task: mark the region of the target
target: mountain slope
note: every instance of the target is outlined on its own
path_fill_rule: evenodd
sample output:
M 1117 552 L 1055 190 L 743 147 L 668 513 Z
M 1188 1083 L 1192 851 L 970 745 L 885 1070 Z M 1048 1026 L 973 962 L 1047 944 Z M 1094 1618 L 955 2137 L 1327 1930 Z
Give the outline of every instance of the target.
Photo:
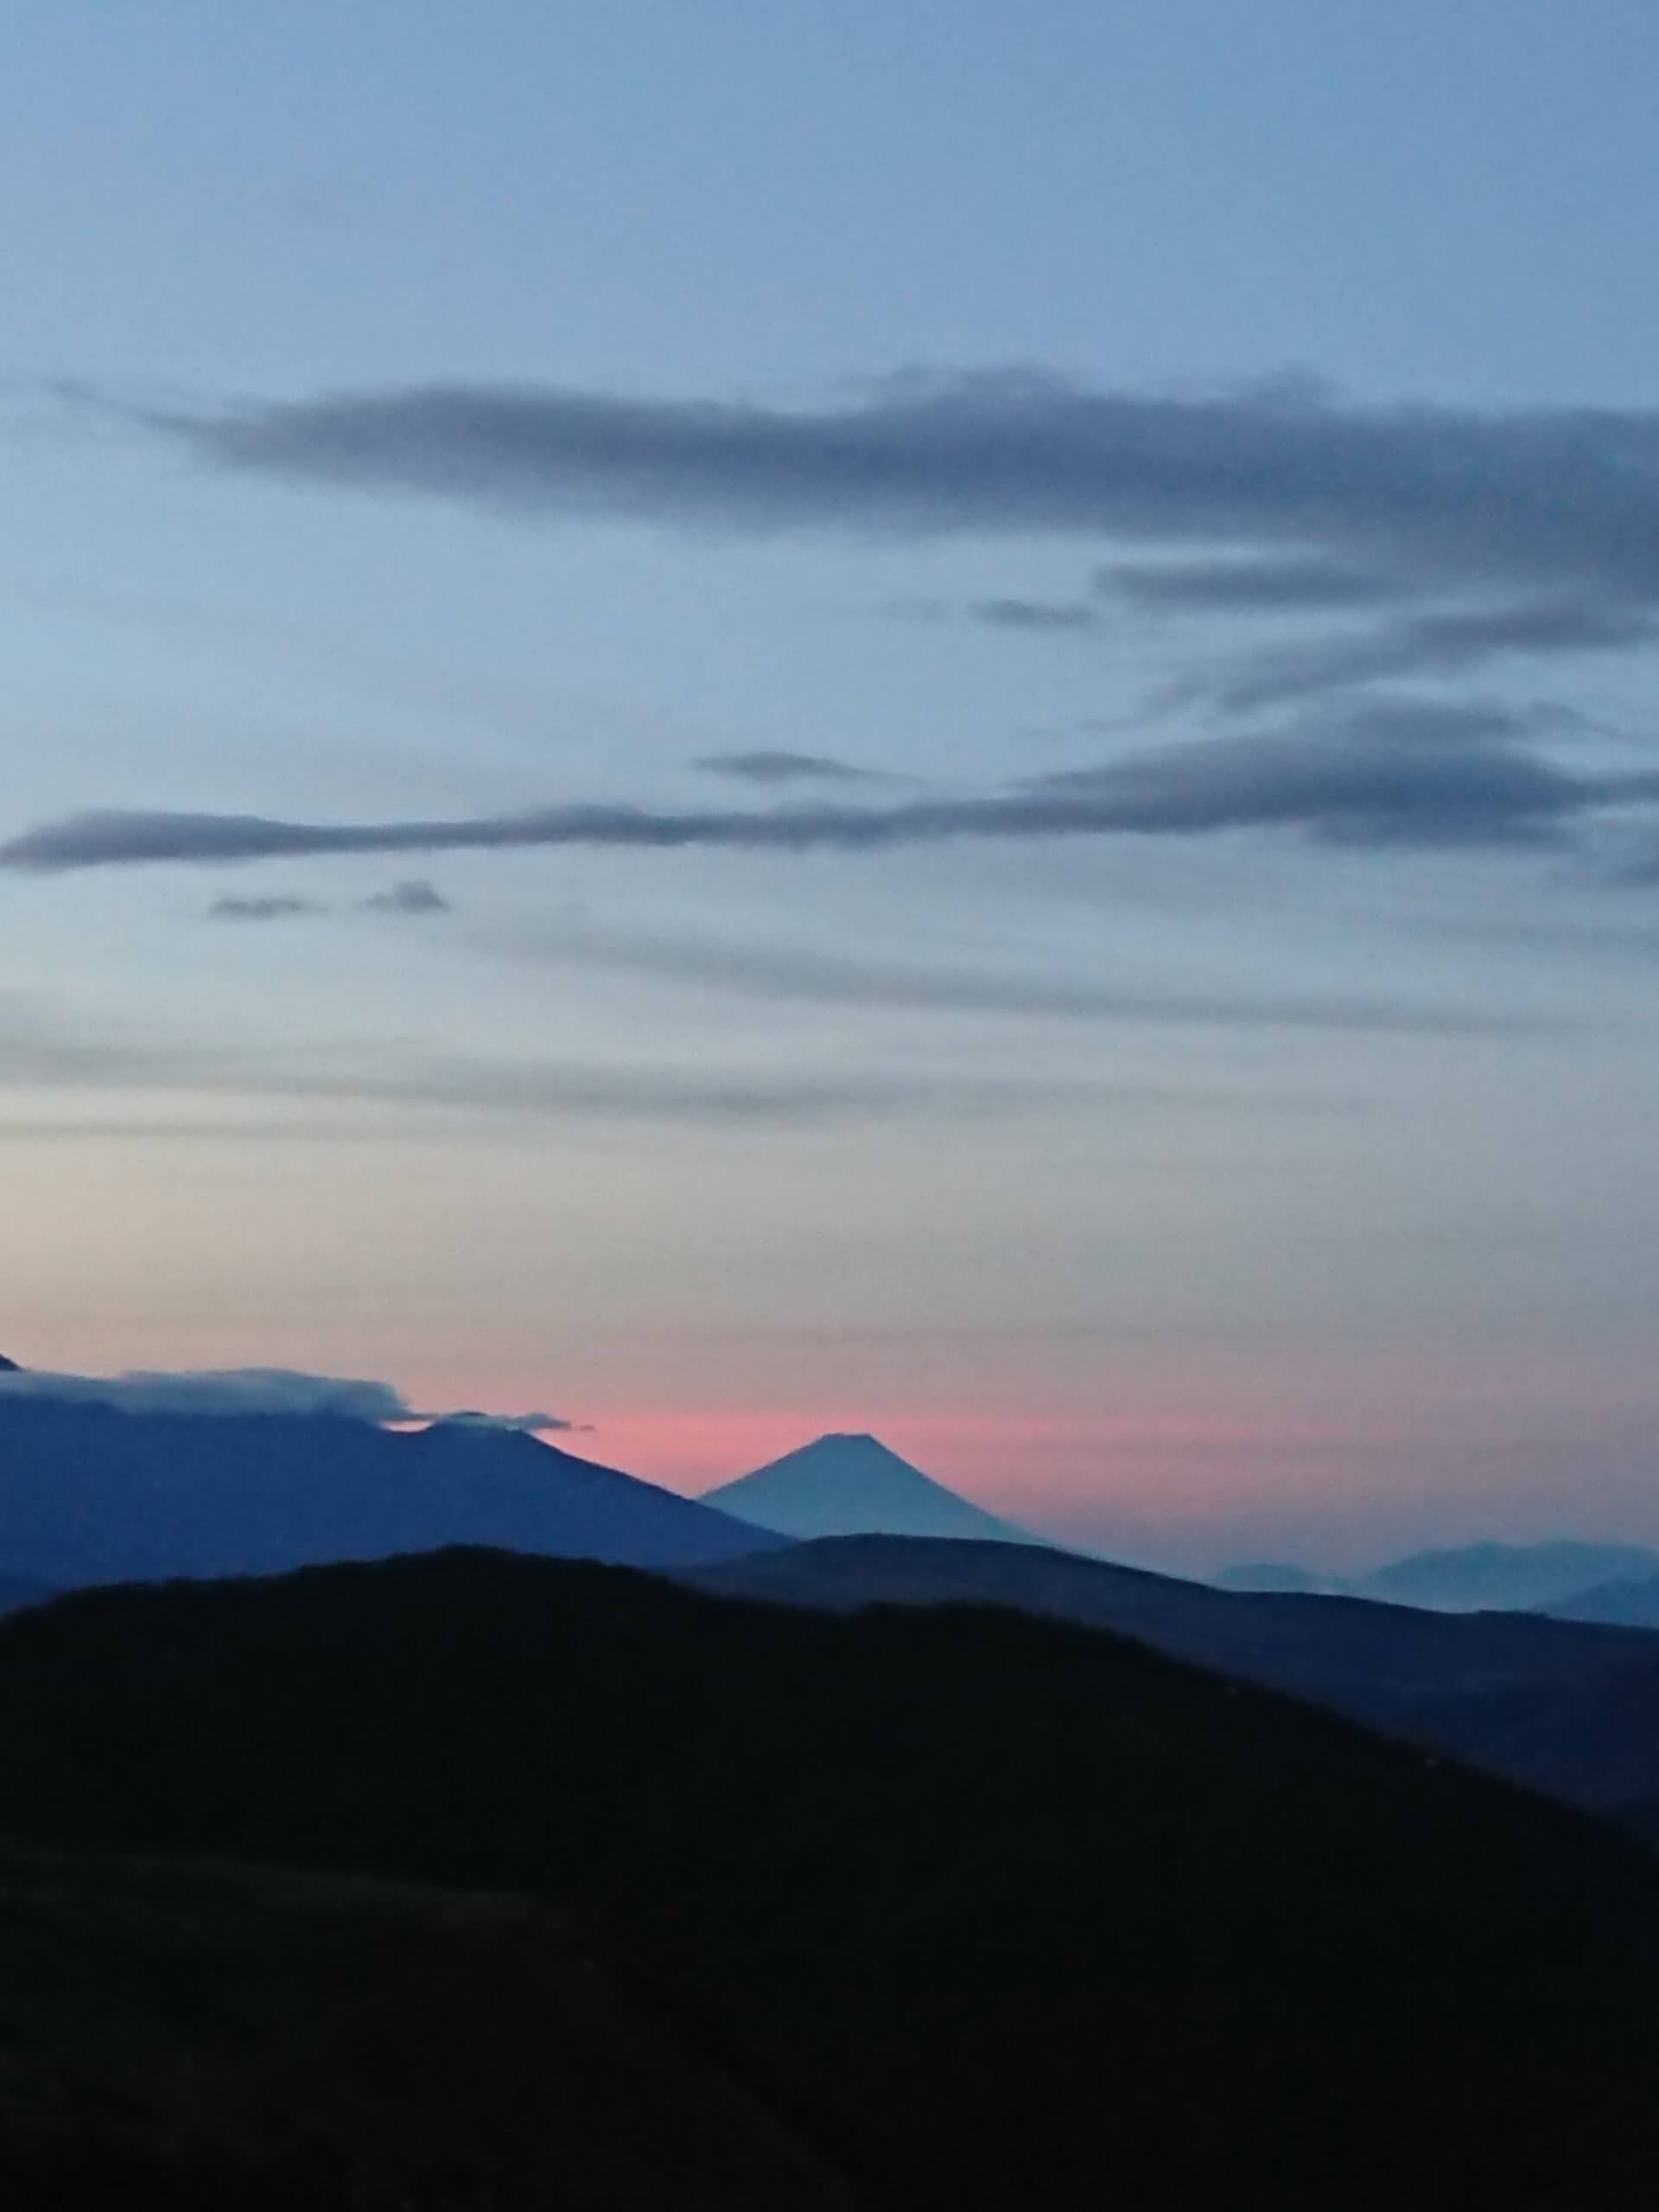
M 1371 1738 L 1333 1718 L 1170 1662 L 1125 1640 L 983 1607 L 830 1615 L 720 1601 L 618 1570 L 463 1551 L 250 1582 L 81 1592 L 0 1624 L 0 1826 L 64 1841 L 204 1849 L 539 1892 L 601 1914 L 687 2034 L 874 2206 L 1207 2212 L 1256 2201 L 1291 2212 L 1620 2208 L 1640 2198 L 1659 2145 L 1649 2055 L 1659 2041 L 1659 1874 L 1645 1853 L 1566 1811 Z
M 798 1538 L 874 1533 L 1033 1544 L 1046 1541 L 980 1509 L 930 1478 L 868 1433 L 830 1433 L 705 1494 L 703 1502 L 763 1528 Z
M 993 1604 L 1134 1635 L 1161 1651 L 1316 1701 L 1389 1733 L 1446 1751 L 1599 1811 L 1616 1813 L 1627 1800 L 1659 1795 L 1659 1642 L 1637 1630 L 1579 1624 L 1524 1613 L 1447 1614 L 1353 1598 L 1234 1592 L 1053 1551 L 886 1538 L 825 1540 L 695 1573 L 690 1579 L 710 1592 L 842 1611 L 870 1605 Z
M 526 2205 L 718 2212 L 733 2204 L 845 2212 L 851 2200 L 760 2107 L 697 2054 L 645 1988 L 572 1916 L 532 1901 L 214 1865 L 0 1848 L 0 2190 L 9 2212 L 122 2207 L 122 2212 L 274 2212 Z
M 14 1611 L 22 1606 L 39 1603 L 53 1594 L 51 1586 L 39 1580 L 8 1574 L 0 1574 L 0 1614 Z
M 1659 1573 L 1659 1555 L 1638 1547 L 1562 1541 L 1521 1546 L 1491 1542 L 1413 1554 L 1380 1567 L 1347 1585 L 1354 1593 L 1395 1603 L 1455 1610 L 1542 1608 L 1599 1585 Z
M 1569 1597 L 1536 1608 L 1557 1619 L 1659 1630 L 1659 1574 L 1631 1580 L 1618 1580 L 1579 1591 Z
M 332 1416 L 133 1414 L 93 1403 L 0 1398 L 0 1522 L 8 1572 L 60 1586 L 161 1577 L 269 1572 L 329 1560 L 374 1557 L 468 1541 L 656 1567 L 696 1565 L 774 1546 L 776 1539 L 699 1503 L 519 1434 L 459 1423 L 403 1433 Z

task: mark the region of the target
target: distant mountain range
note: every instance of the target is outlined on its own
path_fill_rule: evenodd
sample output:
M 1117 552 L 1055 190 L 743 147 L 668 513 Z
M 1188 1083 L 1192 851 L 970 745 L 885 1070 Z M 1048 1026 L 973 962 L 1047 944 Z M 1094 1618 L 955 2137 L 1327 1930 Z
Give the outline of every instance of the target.
M 869 1433 L 828 1433 L 753 1472 L 705 1493 L 702 1502 L 762 1528 L 799 1539 L 868 1533 L 1038 1545 L 1047 1541 L 979 1508 L 918 1469 Z
M 1255 1563 L 1226 1570 L 1214 1579 L 1221 1587 L 1255 1592 L 1339 1593 L 1445 1611 L 1511 1610 L 1565 1611 L 1581 1593 L 1659 1577 L 1659 1554 L 1640 1547 L 1559 1540 L 1526 1546 L 1491 1542 L 1416 1553 L 1357 1577 L 1338 1578 L 1281 1562 Z
M 1539 1609 L 1561 1619 L 1659 1630 L 1659 1578 L 1658 1574 L 1631 1580 L 1616 1580 L 1599 1585 Z
M 0 1395 L 0 1567 L 16 1582 L 56 1586 L 257 1573 L 477 1541 L 531 1553 L 662 1569 L 709 1563 L 779 1545 L 779 1538 L 698 1503 L 518 1433 L 461 1422 L 402 1433 L 337 1416 L 131 1414 L 93 1402 Z

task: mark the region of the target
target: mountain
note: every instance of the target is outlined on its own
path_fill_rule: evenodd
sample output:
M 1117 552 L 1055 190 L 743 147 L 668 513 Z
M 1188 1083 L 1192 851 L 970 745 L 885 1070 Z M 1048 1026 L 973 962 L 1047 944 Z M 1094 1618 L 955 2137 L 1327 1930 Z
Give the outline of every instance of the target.
M 1376 1570 L 1346 1586 L 1355 1592 L 1395 1603 L 1455 1610 L 1542 1608 L 1601 1584 L 1659 1574 L 1659 1554 L 1637 1547 L 1564 1541 L 1522 1546 L 1491 1542 L 1410 1555 Z
M 762 1528 L 798 1538 L 874 1533 L 1041 1545 L 1046 1541 L 993 1516 L 932 1479 L 868 1433 L 830 1433 L 705 1495 L 703 1502 Z
M 0 1372 L 22 1372 L 18 1363 L 0 1354 Z
M 741 2114 L 768 2114 L 800 2171 L 830 2173 L 869 2212 L 928 2205 L 1216 2212 L 1227 2206 L 1600 2212 L 1643 2200 L 1659 2150 L 1650 2054 L 1659 2041 L 1659 1869 L 1643 1849 L 1565 1810 L 1112 1637 L 989 1608 L 880 1609 L 849 1618 L 718 1600 L 627 1571 L 465 1550 L 251 1580 L 79 1592 L 0 1624 L 0 1825 L 54 1857 L 141 1848 L 156 1904 L 99 1899 L 79 1856 L 60 1901 L 3 1898 L 0 1958 L 0 2081 L 59 2083 L 67 2133 L 172 2151 L 175 2112 L 187 2137 L 262 2129 L 291 2187 L 264 2202 L 528 2207 L 547 2197 L 479 2174 L 480 2131 L 531 2131 L 545 2099 L 544 2156 L 569 2146 L 580 2205 L 783 2204 L 810 2199 L 727 2185 L 683 2130 L 686 2054 L 699 2054 L 729 2160 L 765 2147 Z M 201 1853 L 334 1871 L 229 1897 Z M 341 1874 L 467 1890 L 453 1904 L 347 1897 Z M 593 2158 L 632 2154 L 646 2175 L 596 2190 Z M 679 2196 L 664 2200 L 649 2169 L 679 2145 Z M 643 2095 L 632 2137 L 614 2124 L 633 2064 Z M 543 1899 L 550 1923 L 498 1894 Z
M 1560 1619 L 1659 1630 L 1659 1574 L 1634 1580 L 1618 1580 L 1598 1585 L 1536 1609 Z
M 871 1537 L 820 1541 L 694 1573 L 689 1579 L 709 1592 L 845 1613 L 875 1605 L 994 1605 L 1134 1636 L 1164 1653 L 1318 1703 L 1392 1736 L 1455 1756 L 1608 1816 L 1659 1793 L 1659 1639 L 1637 1630 L 1583 1624 L 1522 1612 L 1446 1613 L 1338 1596 L 1235 1592 L 1058 1552 L 1004 1546 Z
M 459 1422 L 404 1433 L 336 1416 L 132 1414 L 95 1403 L 0 1396 L 0 1514 L 8 1573 L 60 1586 L 158 1577 L 260 1573 L 333 1560 L 376 1557 L 467 1541 L 661 1568 L 710 1562 L 775 1546 L 778 1540 L 709 1508 L 518 1433 Z
M 536 1900 L 197 1862 L 0 1847 L 0 1973 L 5 2041 L 0 2177 L 8 2212 L 276 2212 L 418 2206 L 425 2212 L 556 2203 L 592 2212 L 776 2204 L 790 2212 L 848 2212 L 849 2196 L 757 2100 L 726 2079 L 619 1958 L 567 1913 Z
M 1217 1587 L 1236 1591 L 1278 1593 L 1327 1594 L 1340 1586 L 1333 1579 L 1287 1562 L 1249 1562 L 1223 1570 L 1212 1578 Z
M 0 1615 L 26 1605 L 38 1604 L 53 1594 L 51 1586 L 40 1581 L 8 1574 L 0 1574 Z

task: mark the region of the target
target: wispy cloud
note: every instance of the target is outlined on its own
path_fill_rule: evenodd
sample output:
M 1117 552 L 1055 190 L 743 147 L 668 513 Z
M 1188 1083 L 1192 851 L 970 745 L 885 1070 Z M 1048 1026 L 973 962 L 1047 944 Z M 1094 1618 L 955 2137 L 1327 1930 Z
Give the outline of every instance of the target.
M 216 899 L 207 911 L 207 919 L 241 923 L 264 923 L 318 914 L 328 909 L 306 898 L 284 895 L 243 897 L 227 896 Z
M 428 880 L 413 879 L 403 880 L 379 893 L 370 895 L 361 902 L 366 910 L 396 917 L 419 918 L 453 912 L 451 902 Z
M 1246 712 L 1331 691 L 1397 680 L 1463 677 L 1503 658 L 1618 654 L 1648 646 L 1659 639 L 1659 617 L 1641 608 L 1569 599 L 1548 599 L 1420 613 L 1371 629 L 1344 633 L 1259 655 L 1212 688 L 1217 702 L 1233 712 Z
M 1249 995 L 1188 991 L 852 957 L 800 947 L 725 943 L 633 930 L 603 929 L 587 922 L 516 932 L 507 944 L 519 958 L 636 975 L 743 996 L 870 1009 L 1173 1026 L 1286 1029 L 1438 1036 L 1529 1033 L 1560 1025 L 1485 1009 L 1437 1006 L 1354 994 Z
M 1412 594 L 1413 588 L 1407 578 L 1382 576 L 1327 559 L 1256 557 L 1107 565 L 1096 571 L 1095 583 L 1101 595 L 1141 610 L 1190 616 L 1294 615 L 1344 611 Z
M 891 780 L 884 772 L 858 766 L 828 756 L 785 750 L 760 749 L 702 756 L 694 765 L 711 773 L 761 786 L 777 786 L 814 782 L 836 784 L 881 782 Z
M 660 850 L 706 848 L 752 852 L 872 851 L 957 841 L 1100 837 L 1190 837 L 1251 828 L 1295 830 L 1319 840 L 1427 846 L 1539 843 L 1588 815 L 1651 804 L 1659 788 L 1653 773 L 1592 774 L 1559 764 L 1536 746 L 1529 718 L 1497 708 L 1396 700 L 1289 724 L 1277 730 L 1168 744 L 1001 791 L 961 797 L 925 797 L 883 806 L 812 800 L 768 808 L 664 810 L 619 804 L 569 805 L 469 818 L 327 824 L 249 816 L 134 811 L 88 812 L 40 825 L 0 847 L 0 869 L 41 873 L 159 863 L 214 864 L 319 855 L 582 847 Z
M 420 1052 L 366 1035 L 346 1044 L 291 1045 L 277 1057 L 250 1043 L 108 1031 L 52 1005 L 0 999 L 0 1095 L 74 1094 L 189 1103 L 189 1113 L 213 1101 L 286 1108 L 321 1107 L 439 1116 L 483 1115 L 512 1121 L 789 1131 L 852 1123 L 990 1116 L 1045 1109 L 1165 1112 L 1179 1108 L 1322 1109 L 1327 1101 L 1024 1075 L 874 1066 L 820 1070 L 720 1060 L 691 1064 Z M 149 1131 L 154 1123 L 130 1118 L 99 1126 Z M 381 1124 L 366 1120 L 347 1135 Z
M 207 410 L 126 410 L 130 418 L 219 467 L 374 491 L 420 493 L 521 514 L 615 516 L 695 527 L 872 533 L 1056 533 L 1322 560 L 1378 577 L 1651 598 L 1659 595 L 1659 412 L 1592 408 L 1494 410 L 1345 404 L 1301 383 L 1185 397 L 1096 391 L 1051 375 L 1021 372 L 892 378 L 852 403 L 811 410 L 699 398 L 641 400 L 600 391 L 453 384 L 397 387 Z

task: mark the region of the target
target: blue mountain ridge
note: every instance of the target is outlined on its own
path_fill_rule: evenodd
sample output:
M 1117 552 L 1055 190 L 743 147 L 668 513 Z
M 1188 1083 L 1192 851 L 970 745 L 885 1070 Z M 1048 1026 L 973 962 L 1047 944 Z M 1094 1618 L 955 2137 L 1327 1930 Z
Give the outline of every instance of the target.
M 709 1564 L 779 1546 L 781 1539 L 703 1504 L 519 1433 L 458 1422 L 402 1433 L 337 1416 L 132 1414 L 95 1403 L 0 1396 L 0 1561 L 7 1576 L 60 1587 L 116 1581 L 279 1572 L 295 1567 L 473 1544 L 660 1570 Z

